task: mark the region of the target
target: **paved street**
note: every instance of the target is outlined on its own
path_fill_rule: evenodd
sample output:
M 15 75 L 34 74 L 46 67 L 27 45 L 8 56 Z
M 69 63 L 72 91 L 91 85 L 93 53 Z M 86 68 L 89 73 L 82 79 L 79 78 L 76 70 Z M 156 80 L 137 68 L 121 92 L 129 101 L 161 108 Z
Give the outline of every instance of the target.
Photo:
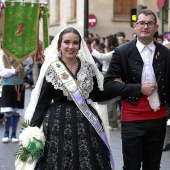
M 11 143 L 11 142 L 7 144 L 3 144 L 0 140 L 0 170 L 12 170 L 16 169 L 14 167 L 15 158 L 14 155 L 19 146 L 18 144 Z M 121 147 L 122 149 L 121 144 L 120 131 L 111 131 L 110 136 L 111 144 L 112 152 L 113 150 L 113 155 L 115 160 L 115 164 L 116 170 L 122 170 L 123 161 L 122 160 Z M 161 170 L 170 170 L 170 149 L 169 151 L 163 152 L 163 155 L 161 163 Z M 26 107 L 29 101 L 31 90 L 29 89 L 26 90 L 26 96 L 25 105 Z M 0 137 L 4 136 L 3 135 L 3 125 L 0 125 Z M 18 132 L 19 134 L 19 129 Z

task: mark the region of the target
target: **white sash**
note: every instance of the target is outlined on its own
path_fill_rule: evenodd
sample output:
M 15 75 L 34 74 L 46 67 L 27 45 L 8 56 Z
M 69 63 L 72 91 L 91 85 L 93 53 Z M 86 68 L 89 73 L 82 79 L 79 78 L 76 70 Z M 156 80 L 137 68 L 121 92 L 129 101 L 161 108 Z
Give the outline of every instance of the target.
M 51 64 L 51 65 L 55 71 L 58 77 L 63 84 L 64 86 L 68 91 L 72 98 L 76 104 L 77 106 L 86 118 L 87 118 L 94 128 L 105 144 L 109 150 L 110 152 L 110 159 L 113 167 L 114 169 L 114 162 L 110 146 L 109 145 L 103 129 L 103 128 L 100 123 L 96 116 L 91 112 L 85 101 L 83 97 L 80 88 L 79 90 L 79 85 L 73 78 L 68 71 L 64 65 L 61 61 L 58 60 L 52 63 Z

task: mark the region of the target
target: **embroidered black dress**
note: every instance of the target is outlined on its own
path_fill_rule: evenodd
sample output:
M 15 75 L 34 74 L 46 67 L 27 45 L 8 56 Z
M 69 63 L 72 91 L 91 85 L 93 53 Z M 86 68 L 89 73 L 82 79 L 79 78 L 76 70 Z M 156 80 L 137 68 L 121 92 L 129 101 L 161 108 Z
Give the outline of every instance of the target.
M 109 151 L 106 146 L 102 140 L 98 135 L 95 130 L 89 122 L 84 116 L 73 101 L 66 90 L 58 79 L 52 67 L 49 67 L 46 74 L 37 106 L 30 124 L 34 125 L 39 126 L 43 125 L 43 129 L 47 138 L 45 146 L 44 155 L 42 159 L 36 164 L 36 169 L 41 170 L 111 170 L 109 155 Z M 90 98 L 94 101 L 101 101 L 106 99 L 104 93 L 100 91 L 97 85 L 97 80 L 94 74 L 93 66 L 85 62 L 80 64 L 76 75 L 71 75 L 76 79 L 80 81 L 80 87 L 83 92 L 85 98 Z M 89 105 L 90 108 L 94 115 L 101 121 L 97 113 L 94 108 Z

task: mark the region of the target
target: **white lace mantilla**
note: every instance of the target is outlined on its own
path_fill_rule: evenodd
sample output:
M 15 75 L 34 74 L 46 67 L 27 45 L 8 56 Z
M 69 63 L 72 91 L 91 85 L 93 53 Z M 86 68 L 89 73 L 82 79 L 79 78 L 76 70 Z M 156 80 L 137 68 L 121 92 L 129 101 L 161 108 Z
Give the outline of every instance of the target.
M 91 64 L 82 59 L 80 59 L 81 63 L 81 67 L 77 75 L 77 81 L 80 82 L 79 87 L 80 88 L 84 98 L 85 99 L 89 98 L 89 95 L 90 93 L 93 89 L 93 85 L 94 85 L 93 81 L 93 77 L 95 76 L 94 66 Z M 63 91 L 64 96 L 68 96 L 67 97 L 68 100 L 72 100 L 72 99 L 70 95 L 66 89 L 63 85 L 62 83 L 58 78 L 53 68 L 50 66 L 47 71 L 45 75 L 46 79 L 47 82 L 51 82 L 54 87 L 54 89 L 58 89 Z

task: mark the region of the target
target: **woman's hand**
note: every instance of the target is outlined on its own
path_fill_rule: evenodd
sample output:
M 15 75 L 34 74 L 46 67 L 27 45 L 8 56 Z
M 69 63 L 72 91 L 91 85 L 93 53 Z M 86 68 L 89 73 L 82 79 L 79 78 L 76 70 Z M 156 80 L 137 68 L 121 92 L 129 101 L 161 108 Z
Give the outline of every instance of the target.
M 21 71 L 22 67 L 22 65 L 20 63 L 15 69 L 16 74 L 17 73 Z
M 121 83 L 125 83 L 120 79 L 122 78 L 116 78 L 113 80 Z

